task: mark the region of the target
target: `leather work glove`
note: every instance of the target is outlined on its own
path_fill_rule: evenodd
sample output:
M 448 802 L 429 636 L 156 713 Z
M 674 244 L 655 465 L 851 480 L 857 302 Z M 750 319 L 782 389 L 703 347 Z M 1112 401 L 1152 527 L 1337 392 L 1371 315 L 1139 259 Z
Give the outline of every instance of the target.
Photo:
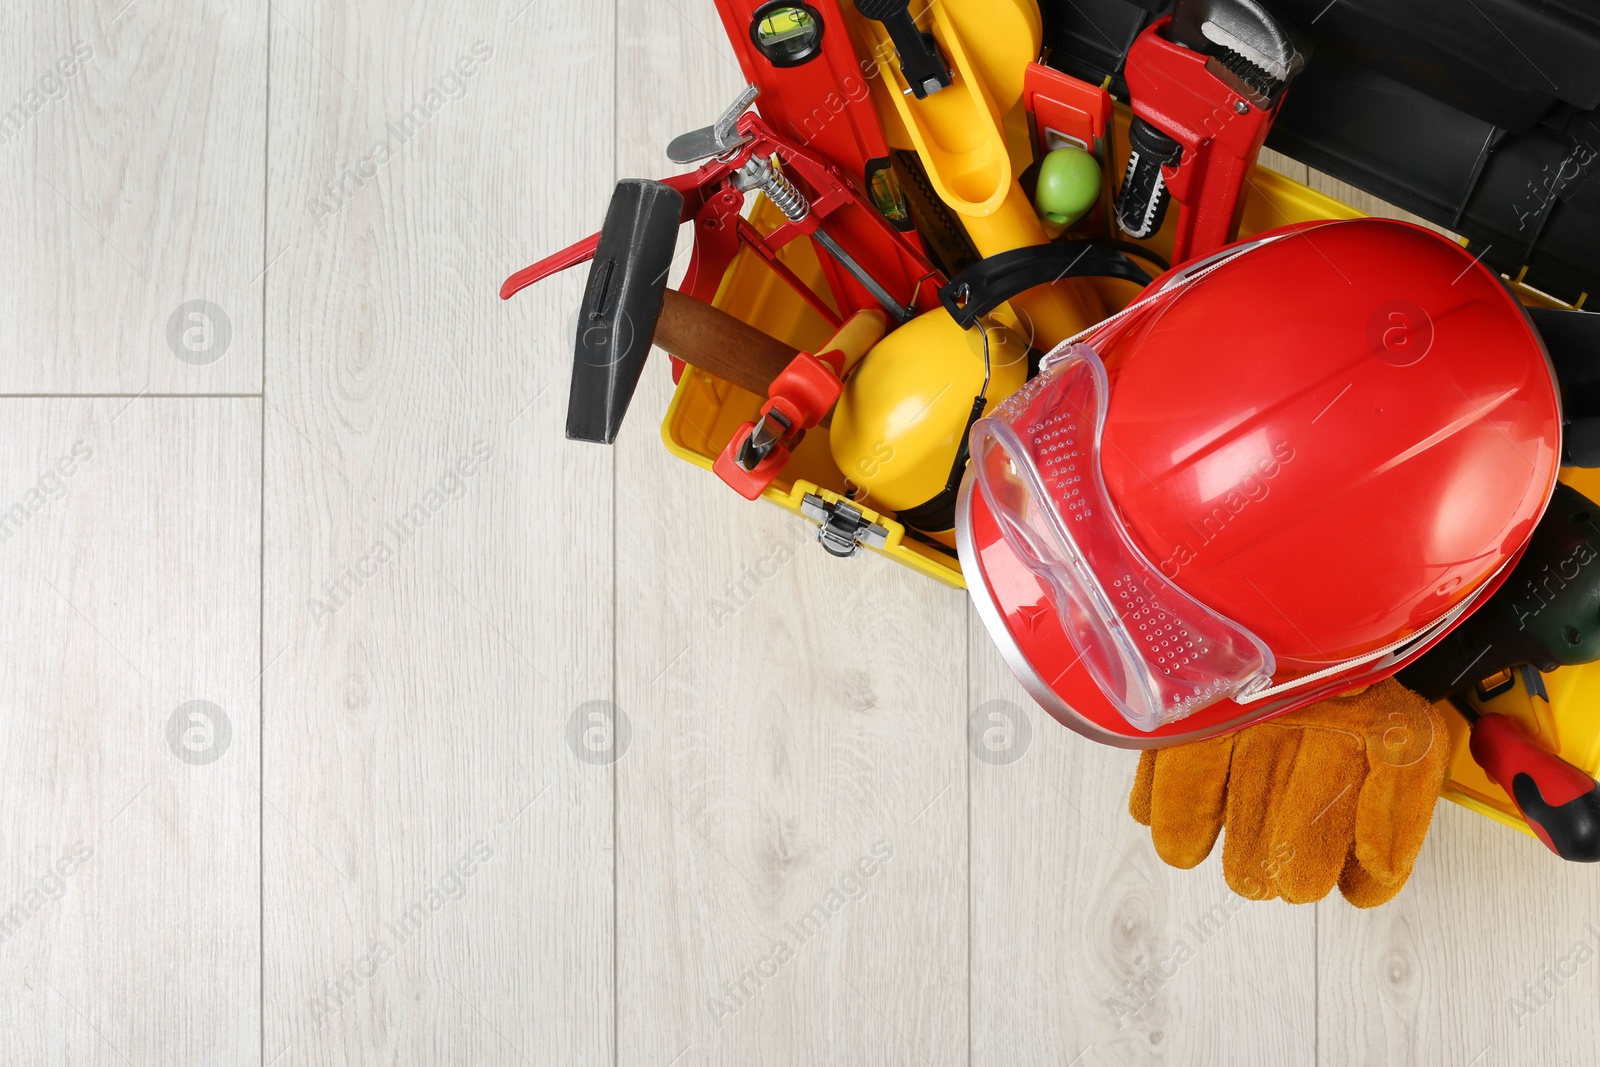
M 1304 903 L 1322 899 L 1336 883 L 1349 903 L 1366 909 L 1390 900 L 1405 884 L 1425 836 L 1446 774 L 1452 743 L 1439 709 L 1391 678 L 1220 737 L 1143 752 L 1129 803 L 1130 815 L 1151 830 L 1156 853 L 1172 867 L 1192 868 L 1208 856 L 1224 824 L 1223 869 L 1229 887 L 1246 898 Z

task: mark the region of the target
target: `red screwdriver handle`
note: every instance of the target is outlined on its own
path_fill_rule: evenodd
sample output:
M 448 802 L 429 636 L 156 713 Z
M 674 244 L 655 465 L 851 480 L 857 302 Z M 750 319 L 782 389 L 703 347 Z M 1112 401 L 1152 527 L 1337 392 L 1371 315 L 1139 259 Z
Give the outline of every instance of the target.
M 1499 714 L 1483 714 L 1471 728 L 1470 751 L 1482 769 L 1509 793 L 1532 831 L 1553 851 L 1569 861 L 1600 862 L 1600 782 L 1537 743 L 1514 718 Z

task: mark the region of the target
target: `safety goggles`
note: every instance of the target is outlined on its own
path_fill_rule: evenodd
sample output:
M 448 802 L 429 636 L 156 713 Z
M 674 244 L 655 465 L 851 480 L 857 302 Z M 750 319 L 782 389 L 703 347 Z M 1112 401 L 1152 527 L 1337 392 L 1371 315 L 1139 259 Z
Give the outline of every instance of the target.
M 1218 613 L 1180 588 L 1143 554 L 1126 529 L 1107 490 L 1101 467 L 1101 439 L 1109 391 L 1105 366 L 1092 346 L 1069 342 L 1050 354 L 1038 375 L 972 428 L 972 472 L 980 493 L 1010 551 L 1040 581 L 1083 667 L 1116 710 L 1137 730 L 1151 732 L 1221 701 L 1249 704 L 1323 682 L 1369 664 L 1398 661 L 1447 630 L 1479 599 L 1476 592 L 1420 631 L 1373 650 L 1289 679 L 1274 680 L 1277 664 L 1269 647 L 1247 627 Z

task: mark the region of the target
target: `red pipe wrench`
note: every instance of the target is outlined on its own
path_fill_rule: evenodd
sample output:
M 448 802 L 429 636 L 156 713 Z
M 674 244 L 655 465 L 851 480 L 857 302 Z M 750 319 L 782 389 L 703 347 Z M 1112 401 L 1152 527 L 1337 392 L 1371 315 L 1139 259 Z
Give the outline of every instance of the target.
M 1235 239 L 1242 207 L 1242 189 L 1290 81 L 1304 67 L 1304 59 L 1283 30 L 1254 0 L 1181 0 L 1172 16 L 1146 27 L 1129 50 L 1124 73 L 1135 118 L 1129 129 L 1130 154 L 1117 203 L 1117 225 L 1129 237 L 1145 239 L 1161 228 L 1169 198 L 1179 202 L 1179 213 L 1171 260 L 1173 267 L 1208 254 Z

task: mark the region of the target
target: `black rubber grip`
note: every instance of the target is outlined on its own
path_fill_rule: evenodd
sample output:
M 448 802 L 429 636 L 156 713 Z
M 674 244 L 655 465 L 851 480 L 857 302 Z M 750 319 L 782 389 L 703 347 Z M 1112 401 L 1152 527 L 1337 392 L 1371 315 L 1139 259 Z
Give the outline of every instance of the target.
M 1578 862 L 1600 862 L 1600 792 L 1591 791 L 1561 804 L 1552 804 L 1546 800 L 1535 778 L 1526 771 L 1515 774 L 1510 791 L 1526 821 L 1537 824 L 1548 838 L 1553 851 L 1566 860 Z
M 1135 239 L 1147 239 L 1161 228 L 1171 196 L 1161 171 L 1162 166 L 1175 165 L 1181 157 L 1182 145 L 1144 120 L 1135 118 L 1129 128 L 1130 155 L 1117 201 L 1116 219 L 1120 230 Z
M 863 16 L 880 22 L 888 33 L 896 49 L 901 70 L 914 95 L 920 100 L 951 83 L 951 73 L 940 54 L 934 36 L 919 29 L 911 13 L 909 0 L 856 0 L 856 8 Z
M 960 273 L 939 290 L 940 301 L 955 321 L 965 330 L 999 305 L 1033 287 L 1072 277 L 1112 277 L 1131 281 L 1142 286 L 1150 284 L 1151 277 L 1111 243 L 1089 240 L 1072 240 L 1014 249 L 985 258 Z
M 1600 467 L 1600 314 L 1582 311 L 1532 307 L 1528 312 L 1545 345 L 1561 388 L 1563 415 L 1567 423 L 1563 439 L 1562 464 L 1588 468 Z

